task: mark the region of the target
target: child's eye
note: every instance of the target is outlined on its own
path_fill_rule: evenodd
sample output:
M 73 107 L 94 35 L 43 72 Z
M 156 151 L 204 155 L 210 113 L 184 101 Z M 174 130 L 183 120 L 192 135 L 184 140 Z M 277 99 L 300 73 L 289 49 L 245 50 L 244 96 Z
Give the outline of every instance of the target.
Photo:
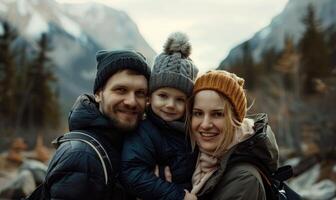
M 162 98 L 166 98 L 169 97 L 165 94 L 161 93 L 157 95 Z
M 136 96 L 141 98 L 146 97 L 147 93 L 146 92 L 141 90 L 142 91 L 136 91 Z
M 185 99 L 181 98 L 180 98 L 175 99 L 179 102 L 185 103 Z

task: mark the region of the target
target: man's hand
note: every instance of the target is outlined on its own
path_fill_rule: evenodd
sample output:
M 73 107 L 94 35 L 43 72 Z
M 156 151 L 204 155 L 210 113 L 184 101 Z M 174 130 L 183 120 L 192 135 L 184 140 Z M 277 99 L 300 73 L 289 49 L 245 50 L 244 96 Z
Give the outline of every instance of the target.
M 188 190 L 184 190 L 185 192 L 184 200 L 197 200 L 197 196 L 195 194 L 191 194 Z
M 155 176 L 158 177 L 159 177 L 159 169 L 158 165 L 156 165 L 154 171 Z
M 172 176 L 169 166 L 166 166 L 164 169 L 165 180 L 168 182 L 172 182 Z M 159 169 L 158 165 L 156 165 L 154 170 L 154 174 L 158 177 L 159 177 Z
M 169 166 L 166 166 L 164 169 L 164 173 L 166 181 L 168 182 L 172 182 L 172 176 Z

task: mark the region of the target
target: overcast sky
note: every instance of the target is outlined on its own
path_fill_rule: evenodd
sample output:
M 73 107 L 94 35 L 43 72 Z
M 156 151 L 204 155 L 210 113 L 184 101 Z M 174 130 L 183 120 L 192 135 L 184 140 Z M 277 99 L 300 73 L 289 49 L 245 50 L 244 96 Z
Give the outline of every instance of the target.
M 169 33 L 176 31 L 182 31 L 189 35 L 190 40 L 193 49 L 191 57 L 202 72 L 217 67 L 221 61 L 226 57 L 230 50 L 232 48 L 243 41 L 252 37 L 258 31 L 269 24 L 272 18 L 280 13 L 289 0 L 96 0 L 95 2 L 103 3 L 117 9 L 125 11 L 135 21 L 141 33 L 152 48 L 158 53 L 162 52 L 162 47 Z M 56 0 L 59 2 L 85 2 L 91 0 Z

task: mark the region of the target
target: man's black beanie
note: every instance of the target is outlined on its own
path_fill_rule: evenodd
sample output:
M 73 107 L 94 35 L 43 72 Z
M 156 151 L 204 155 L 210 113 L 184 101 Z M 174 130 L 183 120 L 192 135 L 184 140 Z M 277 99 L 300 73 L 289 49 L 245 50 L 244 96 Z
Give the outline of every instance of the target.
M 151 71 L 149 66 L 146 61 L 146 59 L 143 55 L 138 52 L 129 50 L 125 50 L 111 51 L 102 50 L 97 52 L 96 56 L 97 64 L 97 71 L 93 90 L 94 94 L 105 85 L 108 79 L 115 73 L 120 70 L 127 69 L 136 71 L 145 76 L 148 81 L 150 76 Z

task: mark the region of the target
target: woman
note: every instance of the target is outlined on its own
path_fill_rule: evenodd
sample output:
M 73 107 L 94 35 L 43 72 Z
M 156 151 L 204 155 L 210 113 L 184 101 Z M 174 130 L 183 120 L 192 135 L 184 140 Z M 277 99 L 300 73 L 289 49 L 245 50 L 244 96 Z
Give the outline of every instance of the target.
M 268 165 L 270 169 L 275 171 L 278 166 L 278 148 L 273 134 L 270 127 L 267 124 L 267 116 L 264 114 L 258 114 L 246 119 L 247 102 L 245 92 L 243 88 L 244 80 L 229 72 L 217 70 L 208 72 L 197 79 L 193 91 L 193 96 L 189 103 L 188 119 L 189 123 L 190 135 L 193 145 L 197 144 L 199 152 L 195 171 L 192 178 L 193 190 L 190 192 L 198 195 L 198 199 L 218 199 L 222 200 L 243 199 L 266 199 L 266 194 L 264 189 L 261 175 L 258 170 L 254 165 L 244 162 L 234 162 L 234 160 L 240 156 L 248 156 L 254 160 Z

